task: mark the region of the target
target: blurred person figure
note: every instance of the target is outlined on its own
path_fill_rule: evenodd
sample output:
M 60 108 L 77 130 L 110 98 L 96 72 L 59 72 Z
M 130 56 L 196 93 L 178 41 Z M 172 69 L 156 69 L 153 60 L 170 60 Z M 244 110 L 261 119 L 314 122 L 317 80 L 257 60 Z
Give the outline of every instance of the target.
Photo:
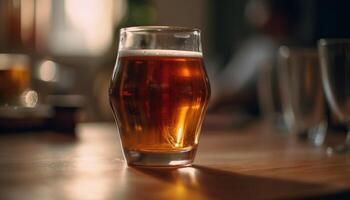
M 285 44 L 291 41 L 298 19 L 299 9 L 296 1 L 260 0 L 252 0 L 247 3 L 245 10 L 245 17 L 248 23 L 255 29 L 256 33 L 251 37 L 245 40 L 240 46 L 223 70 L 210 75 L 213 77 L 211 83 L 212 89 L 211 110 L 216 110 L 222 107 L 233 106 L 254 113 L 258 112 L 258 107 L 257 94 L 256 90 L 259 70 L 265 66 L 274 66 L 276 61 L 276 56 L 277 50 L 281 43 Z

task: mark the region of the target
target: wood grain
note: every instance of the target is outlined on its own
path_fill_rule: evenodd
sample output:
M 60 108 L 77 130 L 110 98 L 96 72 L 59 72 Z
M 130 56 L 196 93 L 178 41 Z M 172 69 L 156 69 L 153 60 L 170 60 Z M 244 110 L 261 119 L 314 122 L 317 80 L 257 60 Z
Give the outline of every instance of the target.
M 350 194 L 350 156 L 338 155 L 328 156 L 325 147 L 316 148 L 291 136 L 286 136 L 270 130 L 262 123 L 254 123 L 244 128 L 233 130 L 203 130 L 198 151 L 194 165 L 190 167 L 177 169 L 158 169 L 136 168 L 127 167 L 123 159 L 116 128 L 114 124 L 91 123 L 78 125 L 77 136 L 48 133 L 4 134 L 0 136 L 0 199 L 290 199 L 309 198 L 313 199 L 348 198 Z

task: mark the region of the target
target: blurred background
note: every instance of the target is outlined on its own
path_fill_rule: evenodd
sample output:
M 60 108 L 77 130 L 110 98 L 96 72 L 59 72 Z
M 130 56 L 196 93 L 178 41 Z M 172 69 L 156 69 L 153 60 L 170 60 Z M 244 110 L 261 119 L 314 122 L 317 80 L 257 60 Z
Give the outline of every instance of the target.
M 278 47 L 282 45 L 294 45 L 316 48 L 317 40 L 321 38 L 350 38 L 349 13 L 350 1 L 340 0 L 335 2 L 324 0 L 223 0 L 217 1 L 209 0 L 61 0 L 0 0 L 0 53 L 26 54 L 30 59 L 31 89 L 37 93 L 37 100 L 31 107 L 42 105 L 59 105 L 64 108 L 80 109 L 79 121 L 109 121 L 113 120 L 108 101 L 107 90 L 117 53 L 118 32 L 121 27 L 141 25 L 169 25 L 201 28 L 204 58 L 212 89 L 212 96 L 208 113 L 243 113 L 247 116 L 257 118 L 264 112 L 262 108 L 268 104 L 261 93 L 267 93 L 273 89 L 265 87 L 263 69 L 273 69 L 266 67 L 275 65 Z

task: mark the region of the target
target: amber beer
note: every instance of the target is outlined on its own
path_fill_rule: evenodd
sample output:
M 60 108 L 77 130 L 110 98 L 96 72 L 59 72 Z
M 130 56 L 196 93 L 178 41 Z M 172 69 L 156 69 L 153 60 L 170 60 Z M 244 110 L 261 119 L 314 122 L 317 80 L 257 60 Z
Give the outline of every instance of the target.
M 120 52 L 116 68 L 117 72 L 113 75 L 109 91 L 110 101 L 116 121 L 117 121 L 124 151 L 145 152 L 195 152 L 198 144 L 198 140 L 200 129 L 210 94 L 209 85 L 206 73 L 203 66 L 202 53 L 198 52 L 167 50 L 125 50 Z
M 0 106 L 3 105 L 17 105 L 19 102 L 19 98 L 22 93 L 29 87 L 30 83 L 30 76 L 29 71 L 27 68 L 23 67 L 17 67 L 0 66 Z

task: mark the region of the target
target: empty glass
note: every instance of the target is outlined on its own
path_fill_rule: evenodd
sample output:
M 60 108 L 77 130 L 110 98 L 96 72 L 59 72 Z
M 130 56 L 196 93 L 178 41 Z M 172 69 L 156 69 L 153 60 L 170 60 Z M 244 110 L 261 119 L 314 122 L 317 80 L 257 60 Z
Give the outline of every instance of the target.
M 348 125 L 348 131 L 346 139 L 345 144 L 338 146 L 334 148 L 329 148 L 330 152 L 343 153 L 350 154 L 350 39 L 321 39 L 318 44 L 321 65 L 322 71 L 322 78 L 324 89 L 327 99 L 332 111 L 339 120 L 339 121 Z
M 280 91 L 282 99 L 283 115 L 288 128 L 290 132 L 295 133 L 299 136 L 308 138 L 313 144 L 318 146 L 322 144 L 324 140 L 327 128 L 327 122 L 325 114 L 325 101 L 322 86 L 320 69 L 317 51 L 312 49 L 292 48 L 282 46 L 279 50 L 278 70 L 280 87 Z

